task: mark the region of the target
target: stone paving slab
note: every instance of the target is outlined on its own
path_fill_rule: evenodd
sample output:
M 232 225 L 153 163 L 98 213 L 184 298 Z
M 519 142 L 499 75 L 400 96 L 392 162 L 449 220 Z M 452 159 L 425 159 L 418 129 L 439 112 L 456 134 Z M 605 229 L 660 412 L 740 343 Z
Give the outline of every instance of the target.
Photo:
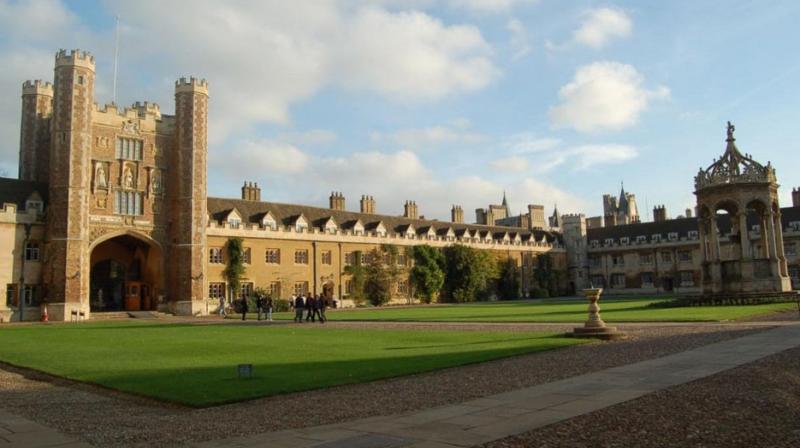
M 213 441 L 195 445 L 204 447 L 245 446 L 305 447 L 414 448 L 450 448 L 472 446 L 545 426 L 643 396 L 654 391 L 700 379 L 800 345 L 800 325 L 795 323 L 735 339 L 708 345 L 684 352 L 557 381 L 473 400 L 463 403 L 392 416 L 375 417 L 319 427 L 260 434 L 243 438 Z
M 78 448 L 91 447 L 91 445 L 85 442 L 65 435 L 55 430 L 22 417 L 10 413 L 0 408 L 0 448 L 5 447 L 26 447 L 37 448 L 41 447 Z

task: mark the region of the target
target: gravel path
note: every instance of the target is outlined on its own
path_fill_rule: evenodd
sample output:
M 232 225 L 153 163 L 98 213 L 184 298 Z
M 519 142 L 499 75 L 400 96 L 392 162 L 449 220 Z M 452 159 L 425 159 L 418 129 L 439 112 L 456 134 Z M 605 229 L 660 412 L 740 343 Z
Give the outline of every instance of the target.
M 589 447 L 660 447 L 671 446 L 712 448 L 745 447 L 800 447 L 800 348 L 795 348 L 725 372 L 696 381 L 656 392 L 637 399 L 516 436 L 489 443 L 485 448 L 554 447 L 584 448 Z
M 165 405 L 86 385 L 77 385 L 63 380 L 39 381 L 23 377 L 20 373 L 0 369 L 0 402 L 3 408 L 100 446 L 172 446 L 193 442 L 248 435 L 272 430 L 326 424 L 377 415 L 386 415 L 458 402 L 679 352 L 707 344 L 742 336 L 763 329 L 739 326 L 718 326 L 626 327 L 631 339 L 613 343 L 596 343 L 399 378 L 273 397 L 219 407 L 195 410 Z

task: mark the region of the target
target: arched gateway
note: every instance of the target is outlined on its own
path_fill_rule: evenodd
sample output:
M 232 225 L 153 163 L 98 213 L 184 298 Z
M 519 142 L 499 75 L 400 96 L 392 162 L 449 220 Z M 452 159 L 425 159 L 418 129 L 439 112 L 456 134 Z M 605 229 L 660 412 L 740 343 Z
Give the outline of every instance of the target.
M 791 290 L 791 286 L 784 249 L 778 193 L 778 186 L 774 169 L 769 162 L 766 167 L 752 159 L 749 155 L 740 153 L 735 144 L 734 126 L 728 121 L 727 146 L 723 155 L 706 169 L 701 169 L 695 179 L 702 261 L 702 286 L 704 294 L 735 293 L 777 293 Z M 726 240 L 731 244 L 721 245 L 719 240 Z
M 158 308 L 165 284 L 162 251 L 157 242 L 135 232 L 127 232 L 99 240 L 90 249 L 90 275 L 89 298 L 91 312 L 155 310 Z

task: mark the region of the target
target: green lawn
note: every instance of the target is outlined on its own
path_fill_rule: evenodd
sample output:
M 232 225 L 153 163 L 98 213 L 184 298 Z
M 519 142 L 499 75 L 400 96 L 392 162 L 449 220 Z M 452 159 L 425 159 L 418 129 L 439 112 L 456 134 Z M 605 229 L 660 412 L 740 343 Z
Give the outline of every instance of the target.
M 390 307 L 349 310 L 328 310 L 327 315 L 330 320 L 343 321 L 421 321 L 444 322 L 584 322 L 587 317 L 587 304 L 586 300 L 552 299 L 545 301 L 516 301 L 394 308 Z M 638 298 L 634 299 L 600 299 L 601 317 L 608 322 L 719 321 L 740 319 L 761 314 L 798 309 L 796 303 L 784 303 L 757 305 L 662 308 L 648 308 L 649 304 L 663 299 Z M 290 313 L 277 313 L 275 319 L 291 319 L 294 315 Z
M 313 325 L 282 326 L 254 325 L 198 325 L 137 322 L 99 323 L 73 325 L 0 326 L 0 360 L 77 380 L 94 383 L 120 390 L 198 406 L 205 406 L 277 394 L 380 379 L 572 345 L 583 341 L 553 334 L 529 333 L 363 329 L 339 329 Z M 238 380 L 236 367 L 240 363 L 254 364 L 255 378 Z

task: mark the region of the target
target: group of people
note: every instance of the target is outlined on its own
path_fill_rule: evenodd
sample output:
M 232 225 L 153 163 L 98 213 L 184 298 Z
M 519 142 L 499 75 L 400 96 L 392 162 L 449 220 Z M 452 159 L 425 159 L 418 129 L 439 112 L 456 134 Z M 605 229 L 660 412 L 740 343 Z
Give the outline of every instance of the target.
M 305 321 L 316 322 L 315 318 L 319 318 L 319 323 L 325 323 L 326 319 L 325 311 L 328 305 L 327 300 L 322 296 L 318 294 L 315 296 L 311 294 L 306 298 L 305 295 L 295 296 L 293 294 L 290 304 L 295 308 L 295 315 L 294 322 L 303 322 L 304 309 L 306 312 Z
M 273 304 L 273 300 L 271 296 L 265 296 L 257 293 L 255 302 L 258 314 L 257 315 L 258 321 L 262 320 L 262 315 L 267 321 L 272 321 Z M 240 309 L 242 316 L 242 320 L 245 322 L 247 313 L 249 310 L 248 300 L 244 297 L 240 302 Z M 227 317 L 225 297 L 220 298 L 219 313 L 221 317 Z

